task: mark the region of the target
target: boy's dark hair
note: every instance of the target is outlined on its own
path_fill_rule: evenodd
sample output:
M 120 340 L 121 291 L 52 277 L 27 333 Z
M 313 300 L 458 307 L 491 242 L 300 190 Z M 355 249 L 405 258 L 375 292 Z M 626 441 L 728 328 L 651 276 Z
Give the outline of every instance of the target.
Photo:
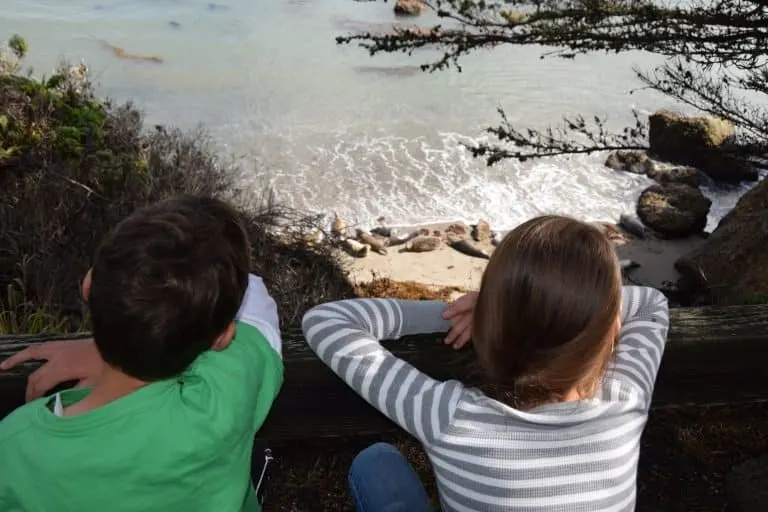
M 250 244 L 241 218 L 233 208 L 218 199 L 182 195 L 138 209 L 116 226 L 102 241 L 95 255 L 89 299 L 95 343 L 105 362 L 132 377 L 146 381 L 162 380 L 179 375 L 203 352 L 208 350 L 234 319 L 247 289 L 250 258 Z
M 621 275 L 615 250 L 605 235 L 593 226 L 567 217 L 549 215 L 535 218 L 519 226 L 508 234 L 493 254 L 484 273 L 473 320 L 473 341 L 490 393 L 508 404 L 521 409 L 563 400 L 568 392 L 576 388 L 582 396 L 589 396 L 596 390 L 612 352 L 614 339 L 610 336 L 621 307 Z

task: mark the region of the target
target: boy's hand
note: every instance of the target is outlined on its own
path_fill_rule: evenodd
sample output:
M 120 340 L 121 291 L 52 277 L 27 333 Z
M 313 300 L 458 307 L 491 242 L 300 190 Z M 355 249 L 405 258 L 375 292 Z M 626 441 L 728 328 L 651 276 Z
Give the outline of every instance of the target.
M 58 385 L 70 381 L 78 381 L 77 388 L 91 385 L 96 376 L 102 371 L 103 362 L 97 349 L 92 339 L 47 342 L 43 344 L 31 346 L 0 363 L 0 370 L 8 370 L 22 363 L 35 360 L 46 360 L 44 364 L 29 376 L 26 391 L 26 401 L 33 400 L 42 396 L 48 391 Z
M 474 310 L 477 300 L 478 292 L 469 292 L 453 302 L 443 314 L 443 318 L 451 321 L 451 328 L 449 333 L 445 340 L 445 344 L 452 345 L 454 349 L 458 349 L 462 347 L 470 340 L 471 336 L 472 323 Z

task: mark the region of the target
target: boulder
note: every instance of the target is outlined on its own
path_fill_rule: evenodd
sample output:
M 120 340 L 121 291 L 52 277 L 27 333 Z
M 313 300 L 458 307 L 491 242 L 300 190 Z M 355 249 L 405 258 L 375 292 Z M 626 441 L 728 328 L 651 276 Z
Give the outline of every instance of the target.
M 420 0 L 398 0 L 395 4 L 394 9 L 395 14 L 399 15 L 412 16 L 416 16 L 422 14 L 427 8 L 426 4 L 425 4 Z
M 733 183 L 758 180 L 757 170 L 747 163 L 717 150 L 726 150 L 734 142 L 735 132 L 733 124 L 726 120 L 713 116 L 686 117 L 672 111 L 662 110 L 649 116 L 649 144 L 651 153 L 660 159 L 683 165 L 695 167 L 708 175 L 715 181 Z
M 705 229 L 711 202 L 698 188 L 683 184 L 673 183 L 651 185 L 641 193 L 637 203 L 636 212 L 643 223 L 665 238 L 683 238 L 700 233 Z
M 604 165 L 612 169 L 616 170 L 645 175 L 654 169 L 654 164 L 650 159 L 646 153 L 641 151 L 616 151 L 609 154 Z
M 645 175 L 659 183 L 682 183 L 694 186 L 699 186 L 700 182 L 700 173 L 696 168 L 687 166 L 678 166 L 660 162 L 654 162 L 645 152 L 639 151 L 615 151 L 610 154 L 605 161 L 605 165 L 610 168 L 615 170 Z
M 720 303 L 730 303 L 737 304 L 751 302 L 768 301 L 768 179 L 764 179 L 753 188 L 741 197 L 734 208 L 723 218 L 717 227 L 702 246 L 681 258 L 675 263 L 675 267 L 682 276 L 681 284 L 700 292 L 707 291 L 711 294 L 710 300 Z
M 694 187 L 698 187 L 701 183 L 700 171 L 694 167 L 686 166 L 676 166 L 656 162 L 648 172 L 647 176 L 660 184 L 671 183 L 679 183 L 688 185 Z

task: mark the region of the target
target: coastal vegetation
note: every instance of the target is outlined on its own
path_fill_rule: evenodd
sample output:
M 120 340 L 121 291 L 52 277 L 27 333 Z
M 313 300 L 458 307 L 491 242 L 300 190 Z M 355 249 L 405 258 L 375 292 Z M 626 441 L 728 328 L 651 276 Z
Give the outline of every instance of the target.
M 37 78 L 23 72 L 22 63 L 28 47 L 20 36 L 13 36 L 0 56 L 0 333 L 69 332 L 88 328 L 87 312 L 80 298 L 79 284 L 98 243 L 107 230 L 136 207 L 176 194 L 195 193 L 228 198 L 238 205 L 247 223 L 253 246 L 254 271 L 263 276 L 276 298 L 284 325 L 296 324 L 307 307 L 325 300 L 352 296 L 354 292 L 328 243 L 308 242 L 302 234 L 318 225 L 318 218 L 275 204 L 267 191 L 259 197 L 238 187 L 238 166 L 217 156 L 211 140 L 200 130 L 188 133 L 160 126 L 145 130 L 140 112 L 131 103 L 119 104 L 96 96 L 84 65 L 59 67 L 52 76 Z

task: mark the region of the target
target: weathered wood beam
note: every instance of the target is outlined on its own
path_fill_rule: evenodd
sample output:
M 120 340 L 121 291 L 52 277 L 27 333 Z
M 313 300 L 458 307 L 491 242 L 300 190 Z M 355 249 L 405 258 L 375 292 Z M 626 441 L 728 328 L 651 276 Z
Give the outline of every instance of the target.
M 768 398 L 768 305 L 732 307 L 682 308 L 670 310 L 671 326 L 668 346 L 659 376 L 654 398 L 654 408 L 690 403 L 738 402 Z M 289 329 L 284 332 L 284 353 L 286 376 L 284 387 L 259 437 L 270 440 L 327 437 L 377 433 L 394 428 L 390 422 L 355 394 L 309 351 L 299 329 Z M 459 379 L 470 385 L 478 382 L 473 368 L 474 354 L 471 348 L 456 352 L 442 345 L 442 336 L 429 335 L 411 337 L 384 343 L 391 351 L 437 379 Z M 26 377 L 39 364 L 30 364 L 9 372 L 0 372 L 0 418 L 22 403 Z M 0 336 L 0 360 L 30 345 L 68 336 Z

